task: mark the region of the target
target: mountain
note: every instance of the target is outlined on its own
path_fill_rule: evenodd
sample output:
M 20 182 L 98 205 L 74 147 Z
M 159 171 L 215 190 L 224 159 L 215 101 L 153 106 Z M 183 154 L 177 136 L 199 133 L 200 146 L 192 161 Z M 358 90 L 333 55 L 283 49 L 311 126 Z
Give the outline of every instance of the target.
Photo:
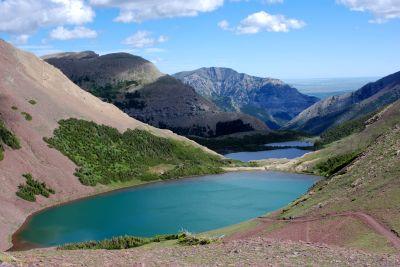
M 180 72 L 173 76 L 191 86 L 200 94 L 213 102 L 224 110 L 242 112 L 257 117 L 266 123 L 269 127 L 278 129 L 302 111 L 318 101 L 318 98 L 309 96 L 302 94 L 296 89 L 277 79 L 255 77 L 243 73 L 239 73 L 229 68 L 203 68 L 192 71 Z
M 372 112 L 374 112 L 400 98 L 400 71 L 372 83 L 369 83 L 358 90 L 354 92 L 345 94 L 338 96 L 333 96 L 320 101 L 302 112 L 283 128 L 288 129 L 304 131 L 313 134 L 319 134 L 329 128 L 340 124 L 346 121 L 362 117 Z
M 215 153 L 186 138 L 176 135 L 170 131 L 157 129 L 132 118 L 111 104 L 103 102 L 98 98 L 76 86 L 58 69 L 31 54 L 17 49 L 0 39 L 0 142 L 2 150 L 0 164 L 0 250 L 9 248 L 12 233 L 18 229 L 29 215 L 45 207 L 116 188 L 131 183 L 135 184 L 162 178 L 177 177 L 188 174 L 213 173 L 218 171 L 222 159 Z M 41 191 L 42 196 L 38 196 L 36 191 L 32 190 L 32 183 L 39 187 L 43 187 L 43 182 L 48 190 Z M 113 186 L 108 185 L 112 180 Z
M 180 134 L 210 137 L 239 132 L 259 130 L 264 131 L 268 130 L 267 126 L 262 122 L 250 116 L 236 112 L 227 112 L 223 111 L 213 103 L 196 93 L 193 88 L 170 76 L 164 75 L 150 62 L 142 58 L 124 53 L 119 53 L 100 56 L 90 51 L 78 53 L 64 53 L 46 56 L 44 60 L 58 68 L 75 83 L 82 88 L 103 99 L 116 105 L 122 110 L 133 117 L 156 127 L 170 129 Z

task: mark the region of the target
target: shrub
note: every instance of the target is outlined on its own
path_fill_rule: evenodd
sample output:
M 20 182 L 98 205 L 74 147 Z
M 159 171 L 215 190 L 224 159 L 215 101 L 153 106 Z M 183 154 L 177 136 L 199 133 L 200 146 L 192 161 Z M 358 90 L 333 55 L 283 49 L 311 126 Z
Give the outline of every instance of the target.
M 32 119 L 32 117 L 29 113 L 25 112 L 21 112 L 21 115 L 23 115 L 27 121 L 31 121 Z
M 190 175 L 214 173 L 222 171 L 220 167 L 224 165 L 224 161 L 217 156 L 209 154 L 198 148 L 183 142 L 155 136 L 146 131 L 136 129 L 134 130 L 129 129 L 123 133 L 114 128 L 82 120 L 68 119 L 59 122 L 60 127 L 54 131 L 54 137 L 44 139 L 50 146 L 57 149 L 67 156 L 79 167 L 75 174 L 83 184 L 93 186 L 99 184 L 108 184 L 114 181 L 128 181 L 136 178 L 145 181 L 155 180 L 160 178 L 167 179 Z M 158 174 L 150 173 L 149 169 L 160 164 L 168 164 L 180 166 L 162 176 Z
M 178 240 L 178 244 L 183 245 L 191 246 L 200 245 L 206 245 L 211 243 L 212 241 L 211 239 L 207 238 L 203 238 L 197 237 L 189 233 L 182 233 L 181 235 L 180 233 Z
M 72 250 L 95 249 L 102 249 L 113 250 L 134 248 L 155 242 L 160 242 L 170 240 L 174 240 L 178 239 L 178 235 L 161 235 L 151 238 L 145 238 L 130 236 L 115 237 L 110 239 L 106 239 L 101 241 L 89 241 L 85 242 L 68 244 L 58 247 L 59 250 Z
M 14 110 L 18 110 L 18 107 L 14 106 L 12 106 L 11 109 Z
M 330 176 L 332 175 L 346 166 L 354 160 L 354 159 L 358 157 L 359 153 L 358 152 L 354 152 L 352 153 L 344 154 L 336 156 L 329 158 L 325 161 L 318 163 L 315 167 L 318 173 L 324 176 Z
M 35 105 L 38 103 L 34 100 L 32 99 L 28 101 L 31 105 Z
M 1 161 L 4 157 L 4 144 L 13 149 L 17 149 L 21 148 L 18 138 L 10 131 L 6 128 L 5 124 L 0 119 L 0 159 Z
M 5 124 L 0 120 L 0 141 L 8 146 L 13 149 L 17 149 L 21 148 L 18 138 L 10 131 L 6 128 Z
M 32 175 L 29 173 L 21 175 L 26 179 L 26 184 L 22 185 L 21 183 L 18 187 L 18 192 L 17 190 L 16 195 L 23 199 L 31 202 L 35 202 L 36 200 L 36 195 L 41 195 L 47 198 L 51 195 L 49 194 L 55 194 L 55 191 L 52 189 L 47 187 L 47 186 L 44 182 L 40 182 L 34 179 Z

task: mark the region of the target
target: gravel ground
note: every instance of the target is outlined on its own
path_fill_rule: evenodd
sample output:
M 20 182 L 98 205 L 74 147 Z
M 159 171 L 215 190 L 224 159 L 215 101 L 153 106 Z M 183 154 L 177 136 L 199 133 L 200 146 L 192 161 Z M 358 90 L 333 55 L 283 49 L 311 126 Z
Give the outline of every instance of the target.
M 148 248 L 144 247 L 135 249 L 112 251 L 101 250 L 93 251 L 59 251 L 52 249 L 41 249 L 22 252 L 15 252 L 11 254 L 17 259 L 16 265 L 23 266 L 161 266 L 196 266 L 200 265 L 215 266 L 275 266 L 279 265 L 290 266 L 400 266 L 400 255 L 373 254 L 349 249 L 322 245 L 309 244 L 302 242 L 281 242 L 270 239 L 258 237 L 252 239 L 236 240 L 225 243 L 216 243 L 206 246 L 180 247 L 182 246 Z

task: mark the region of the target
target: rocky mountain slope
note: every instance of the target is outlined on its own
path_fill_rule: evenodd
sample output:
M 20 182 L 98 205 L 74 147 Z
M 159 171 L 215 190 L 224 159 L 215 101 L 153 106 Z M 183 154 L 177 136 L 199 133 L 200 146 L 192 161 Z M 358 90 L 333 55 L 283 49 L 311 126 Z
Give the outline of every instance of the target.
M 330 127 L 335 126 L 349 120 L 355 119 L 366 115 L 367 114 L 378 110 L 384 106 L 393 102 L 400 98 L 400 72 L 398 72 L 381 79 L 373 83 L 369 83 L 355 92 L 349 93 L 343 95 L 330 97 L 315 104 L 302 112 L 283 128 L 304 131 L 314 134 L 319 134 Z
M 307 96 L 302 94 L 294 88 L 277 79 L 255 77 L 246 74 L 240 73 L 228 68 L 213 68 L 203 68 L 196 70 L 177 73 L 174 77 L 195 88 L 198 93 L 214 102 L 218 106 L 225 110 L 232 111 L 238 111 L 255 116 L 267 123 L 270 128 L 278 128 L 283 125 L 297 115 L 302 111 L 318 101 L 318 98 Z
M 23 223 L 27 216 L 38 210 L 48 206 L 111 189 L 112 188 L 104 184 L 93 187 L 83 185 L 74 174 L 78 170 L 78 166 L 66 156 L 72 151 L 79 157 L 80 164 L 84 164 L 86 160 L 81 155 L 89 150 L 85 145 L 75 148 L 80 150 L 79 154 L 70 148 L 76 143 L 73 138 L 70 143 L 65 143 L 65 138 L 71 137 L 71 132 L 61 132 L 54 144 L 51 148 L 44 138 L 52 137 L 59 125 L 60 120 L 66 120 L 73 118 L 94 122 L 100 129 L 105 128 L 109 131 L 95 137 L 100 138 L 106 133 L 118 136 L 118 132 L 126 131 L 123 138 L 128 144 L 131 137 L 136 135 L 151 141 L 156 140 L 161 147 L 166 144 L 170 154 L 174 147 L 179 147 L 179 155 L 184 155 L 188 150 L 192 154 L 202 156 L 199 162 L 216 157 L 215 153 L 183 137 L 178 136 L 170 131 L 157 129 L 132 118 L 113 105 L 103 102 L 98 98 L 80 88 L 73 83 L 56 68 L 31 54 L 19 50 L 0 39 L 0 118 L 3 123 L 1 129 L 1 144 L 4 150 L 4 159 L 0 160 L 0 250 L 9 249 L 12 233 Z M 55 191 L 49 198 L 37 196 L 35 202 L 26 201 L 16 195 L 18 187 L 28 181 L 21 175 L 31 173 L 33 177 Z M 55 149 L 57 142 L 64 146 L 64 154 Z M 19 146 L 13 146 L 12 135 L 18 139 Z M 94 132 L 85 132 L 85 127 L 78 129 L 86 135 Z M 105 152 L 110 152 L 109 147 L 105 146 Z M 128 127 L 137 131 L 128 131 Z M 176 157 L 172 152 L 169 157 Z M 196 149 L 197 153 L 193 153 L 192 149 Z M 140 155 L 134 158 L 140 160 Z M 95 146 L 104 145 L 96 143 Z M 145 149 L 151 150 L 151 146 Z M 139 151 L 143 154 L 147 151 Z
M 266 125 L 253 117 L 235 112 L 224 112 L 210 101 L 197 94 L 190 86 L 185 85 L 175 78 L 161 74 L 151 62 L 139 57 L 124 53 L 119 53 L 100 56 L 91 51 L 77 53 L 64 53 L 43 57 L 46 61 L 63 71 L 65 75 L 82 88 L 107 101 L 113 103 L 126 113 L 135 118 L 160 128 L 170 129 L 179 134 L 209 137 L 240 132 L 258 130 L 267 131 Z

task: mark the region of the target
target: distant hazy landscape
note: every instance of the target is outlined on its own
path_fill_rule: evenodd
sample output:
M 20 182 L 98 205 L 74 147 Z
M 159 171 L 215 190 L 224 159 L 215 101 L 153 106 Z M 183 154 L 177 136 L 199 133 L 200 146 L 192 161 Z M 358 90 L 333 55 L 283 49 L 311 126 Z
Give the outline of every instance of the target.
M 318 78 L 288 79 L 284 79 L 285 82 L 296 88 L 301 92 L 305 94 L 317 97 L 321 99 L 331 96 L 339 95 L 345 93 L 357 90 L 367 83 L 375 81 L 382 77 L 351 77 L 349 78 Z

